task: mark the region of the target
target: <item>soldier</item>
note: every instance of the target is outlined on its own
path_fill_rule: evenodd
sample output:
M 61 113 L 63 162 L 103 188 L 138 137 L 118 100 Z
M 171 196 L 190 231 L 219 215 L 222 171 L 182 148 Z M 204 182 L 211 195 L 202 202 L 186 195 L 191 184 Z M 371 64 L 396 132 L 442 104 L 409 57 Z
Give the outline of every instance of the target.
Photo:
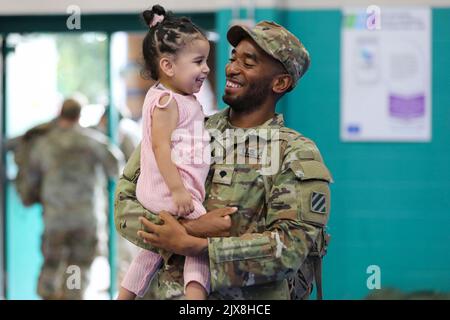
M 126 162 L 140 142 L 142 130 L 140 124 L 132 119 L 128 115 L 128 109 L 124 109 L 119 115 L 120 120 L 117 129 L 117 142 L 118 146 L 124 155 Z M 138 252 L 138 248 L 120 236 L 116 239 L 117 257 L 117 278 L 120 284 L 131 262 Z M 107 133 L 108 116 L 106 108 L 98 124 L 89 128 L 97 130 L 106 135 Z M 106 244 L 108 229 L 107 223 L 102 223 L 100 227 L 100 233 L 104 243 Z M 106 189 L 103 196 L 97 200 L 107 202 L 109 196 Z M 101 254 L 107 254 L 107 246 L 102 246 Z
M 119 117 L 120 118 L 118 128 L 118 145 L 125 157 L 125 160 L 128 160 L 132 153 L 139 143 L 141 139 L 141 132 L 142 130 L 140 124 L 129 117 L 125 116 L 120 112 Z M 107 110 L 105 110 L 98 124 L 90 127 L 99 131 L 106 135 L 107 133 L 107 127 L 108 117 Z
M 332 179 L 314 142 L 295 131 L 284 126 L 282 115 L 275 113 L 276 102 L 287 92 L 291 91 L 308 68 L 310 61 L 308 52 L 297 38 L 281 26 L 264 20 L 251 29 L 244 26 L 234 26 L 228 31 L 227 38 L 234 48 L 226 70 L 227 81 L 223 100 L 231 107 L 206 119 L 206 127 L 211 130 L 213 162 L 206 183 L 206 198 L 204 205 L 208 213 L 196 220 L 177 220 L 165 211 L 156 215 L 144 209 L 135 199 L 135 185 L 139 172 L 139 150 L 132 155 L 117 186 L 115 202 L 115 224 L 120 234 L 140 247 L 158 252 L 165 257 L 165 264 L 150 284 L 145 298 L 162 299 L 177 299 L 183 295 L 182 272 L 184 257 L 208 251 L 211 276 L 211 299 L 306 299 L 310 295 L 314 278 L 318 287 L 318 297 L 321 298 L 321 258 L 325 253 L 327 241 L 326 227 L 330 211 L 330 195 L 329 184 Z M 230 143 L 230 136 L 238 138 Z
M 29 168 L 27 172 L 27 180 L 31 188 L 36 188 L 41 193 L 39 197 L 43 207 L 44 230 L 42 238 L 42 252 L 44 261 L 39 278 L 38 287 L 38 294 L 44 299 L 82 299 L 84 291 L 87 286 L 89 269 L 96 255 L 97 247 L 97 212 L 105 208 L 99 208 L 98 201 L 98 196 L 104 182 L 98 175 L 102 170 L 111 178 L 117 177 L 123 158 L 122 152 L 115 147 L 109 144 L 106 136 L 94 130 L 82 128 L 78 124 L 80 116 L 81 106 L 76 100 L 68 99 L 63 103 L 60 115 L 56 122 L 55 127 L 46 134 L 38 138 L 30 153 Z

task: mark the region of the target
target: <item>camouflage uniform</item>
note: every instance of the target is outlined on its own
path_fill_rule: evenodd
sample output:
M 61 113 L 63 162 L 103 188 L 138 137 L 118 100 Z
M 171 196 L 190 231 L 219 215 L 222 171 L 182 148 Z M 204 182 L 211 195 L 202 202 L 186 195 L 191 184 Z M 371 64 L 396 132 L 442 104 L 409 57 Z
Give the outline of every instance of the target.
M 40 200 L 43 206 L 43 217 L 45 229 L 42 238 L 42 250 L 44 261 L 39 278 L 38 293 L 43 299 L 81 299 L 87 284 L 87 277 L 91 263 L 96 256 L 97 238 L 97 214 L 101 211 L 105 214 L 104 208 L 100 208 L 97 200 L 102 190 L 103 179 L 99 179 L 103 170 L 110 178 L 117 177 L 120 164 L 123 160 L 123 156 L 118 149 L 108 144 L 107 137 L 95 131 L 77 126 L 73 128 L 62 128 L 57 126 L 45 135 L 39 138 L 31 150 L 27 182 L 32 186 L 40 190 Z M 66 277 L 72 275 L 66 271 L 69 265 L 79 266 L 81 273 L 81 289 L 69 289 L 66 284 Z
M 237 206 L 239 211 L 232 215 L 231 237 L 208 238 L 208 248 L 211 279 L 211 293 L 208 299 L 306 299 L 310 294 L 314 277 L 318 280 L 320 260 L 325 251 L 327 239 L 325 230 L 330 210 L 330 195 L 329 184 L 332 179 L 315 144 L 297 132 L 284 126 L 283 117 L 277 114 L 265 123 L 255 128 L 245 129 L 234 128 L 228 121 L 229 108 L 208 118 L 205 124 L 212 137 L 212 163 L 206 183 L 206 196 L 204 207 L 209 211 L 227 206 Z M 115 196 L 115 227 L 121 235 L 140 247 L 157 252 L 165 258 L 165 263 L 151 282 L 145 298 L 160 299 L 176 299 L 183 296 L 183 271 L 184 257 L 170 254 L 145 243 L 137 235 L 137 231 L 144 229 L 138 219 L 142 215 L 157 225 L 161 223 L 158 216 L 144 209 L 136 199 L 135 188 L 139 173 L 140 147 L 130 158 L 118 183 Z M 234 47 L 245 37 L 250 37 L 267 53 L 282 63 L 293 79 L 293 88 L 309 66 L 309 54 L 297 38 L 276 23 L 266 21 L 256 25 L 253 29 L 241 26 L 233 26 L 226 37 Z M 232 143 L 227 143 L 231 131 L 226 129 L 235 129 L 237 139 Z M 276 168 L 271 172 L 266 171 L 266 167 Z
M 253 132 L 249 131 L 244 140 L 231 146 L 236 153 L 244 156 L 246 162 L 241 164 L 213 163 L 206 182 L 206 198 L 204 205 L 208 211 L 227 206 L 235 206 L 239 208 L 238 213 L 232 215 L 231 238 L 208 238 L 208 248 L 210 263 L 212 293 L 209 299 L 288 299 L 290 295 L 286 279 L 296 273 L 300 266 L 303 274 L 300 281 L 306 285 L 310 283 L 313 276 L 311 262 L 306 259 L 313 249 L 321 250 L 324 244 L 324 227 L 328 220 L 330 204 L 329 184 L 331 177 L 321 158 L 319 151 L 313 142 L 291 129 L 284 127 L 282 114 L 252 130 L 266 129 L 270 132 L 279 132 L 278 138 L 282 152 L 280 171 L 272 177 L 260 174 L 262 163 L 251 164 L 260 155 L 251 144 Z M 135 197 L 135 182 L 139 173 L 139 147 L 130 159 L 118 184 L 116 196 L 116 228 L 121 235 L 141 247 L 164 254 L 142 241 L 135 233 L 143 227 L 138 220 L 139 216 L 144 216 L 154 223 L 160 223 L 158 216 L 151 213 L 140 206 Z M 183 293 L 183 257 L 173 255 L 151 283 L 147 297 L 158 299 L 178 298 Z M 216 129 L 225 135 L 228 128 L 232 128 L 228 121 L 228 109 L 208 118 L 206 125 L 207 129 Z M 213 159 L 217 158 L 218 153 L 225 154 L 221 151 L 220 136 L 213 137 Z M 312 202 L 316 195 L 321 195 L 322 207 L 314 206 Z M 303 296 L 308 295 L 311 287 L 297 288 L 303 292 Z M 272 139 L 268 137 L 266 145 L 270 148 Z
M 35 142 L 40 136 L 44 135 L 56 126 L 56 119 L 52 120 L 52 121 L 38 125 L 28 130 L 25 134 L 18 137 L 7 140 L 5 146 L 6 151 L 12 150 L 14 154 L 14 160 L 17 166 L 18 171 L 14 181 L 17 192 L 22 202 L 26 207 L 40 202 L 39 195 L 39 189 L 29 185 L 27 178 L 27 168 L 29 167 L 30 153 Z

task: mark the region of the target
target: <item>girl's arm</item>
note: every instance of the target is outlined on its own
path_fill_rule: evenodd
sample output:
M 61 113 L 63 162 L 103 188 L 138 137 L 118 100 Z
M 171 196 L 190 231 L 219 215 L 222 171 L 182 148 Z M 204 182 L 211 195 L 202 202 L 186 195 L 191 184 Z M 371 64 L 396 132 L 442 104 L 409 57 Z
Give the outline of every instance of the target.
M 193 211 L 193 207 L 191 195 L 185 188 L 182 180 L 177 168 L 171 158 L 171 137 L 174 130 L 176 129 L 178 121 L 178 107 L 175 99 L 172 99 L 167 107 L 162 108 L 156 107 L 153 112 L 152 117 L 152 126 L 151 130 L 152 140 L 152 147 L 159 170 L 172 194 L 173 199 L 178 210 L 177 214 L 186 215 Z M 169 96 L 165 96 L 160 99 L 159 105 L 165 105 L 170 98 Z

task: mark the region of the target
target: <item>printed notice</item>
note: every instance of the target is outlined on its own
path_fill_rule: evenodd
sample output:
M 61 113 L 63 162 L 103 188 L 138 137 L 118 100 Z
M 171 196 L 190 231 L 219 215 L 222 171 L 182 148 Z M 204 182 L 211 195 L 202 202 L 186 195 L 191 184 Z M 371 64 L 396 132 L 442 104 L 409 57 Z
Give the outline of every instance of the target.
M 411 141 L 426 142 L 431 140 L 431 46 L 430 42 L 431 32 L 431 12 L 429 8 L 390 8 L 382 7 L 372 11 L 367 8 L 348 8 L 343 11 L 341 59 L 341 140 L 346 141 Z

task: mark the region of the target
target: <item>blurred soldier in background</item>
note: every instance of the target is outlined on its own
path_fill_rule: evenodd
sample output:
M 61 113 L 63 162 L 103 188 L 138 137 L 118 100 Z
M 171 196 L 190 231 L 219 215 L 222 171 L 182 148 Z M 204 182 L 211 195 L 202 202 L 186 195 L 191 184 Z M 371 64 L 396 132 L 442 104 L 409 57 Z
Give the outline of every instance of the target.
M 142 130 L 141 123 L 132 119 L 131 114 L 128 109 L 128 106 L 119 110 L 119 116 L 120 118 L 118 126 L 117 139 L 118 146 L 123 153 L 126 161 L 127 161 L 141 140 L 142 134 Z M 139 248 L 130 242 L 121 237 L 116 237 L 117 245 L 117 280 L 120 284 L 129 266 L 135 255 L 139 252 Z M 108 132 L 108 111 L 106 108 L 98 124 L 91 129 L 95 129 L 106 135 Z M 107 232 L 107 227 L 105 224 L 103 229 L 101 227 L 99 233 L 102 238 Z M 107 201 L 108 194 L 105 192 L 105 201 Z M 102 254 L 106 251 L 102 250 Z
M 124 111 L 120 110 L 119 115 L 119 120 L 117 136 L 118 141 L 117 142 L 119 147 L 125 156 L 125 160 L 128 160 L 134 150 L 140 142 L 142 134 L 141 124 L 134 120 Z M 108 113 L 106 108 L 99 122 L 96 126 L 90 127 L 101 132 L 106 135 L 108 134 Z
M 48 122 L 40 124 L 30 129 L 23 135 L 7 140 L 5 144 L 5 151 L 12 151 L 14 154 L 14 160 L 17 167 L 17 173 L 14 182 L 16 189 L 24 206 L 29 206 L 40 202 L 39 196 L 39 190 L 30 185 L 27 180 L 27 171 L 29 164 L 30 154 L 32 147 L 37 139 L 41 136 L 47 133 L 56 126 L 57 121 L 54 119 Z
M 39 190 L 39 198 L 43 208 L 44 231 L 42 239 L 42 251 L 44 258 L 38 285 L 38 294 L 44 299 L 81 299 L 88 284 L 89 269 L 96 255 L 98 239 L 97 230 L 99 213 L 106 215 L 106 211 L 100 200 L 106 182 L 104 177 L 116 178 L 123 163 L 123 156 L 119 149 L 108 143 L 106 136 L 94 130 L 80 127 L 79 122 L 81 106 L 76 100 L 68 99 L 63 104 L 60 115 L 52 129 L 37 138 L 31 150 L 28 168 L 26 175 L 30 190 Z

